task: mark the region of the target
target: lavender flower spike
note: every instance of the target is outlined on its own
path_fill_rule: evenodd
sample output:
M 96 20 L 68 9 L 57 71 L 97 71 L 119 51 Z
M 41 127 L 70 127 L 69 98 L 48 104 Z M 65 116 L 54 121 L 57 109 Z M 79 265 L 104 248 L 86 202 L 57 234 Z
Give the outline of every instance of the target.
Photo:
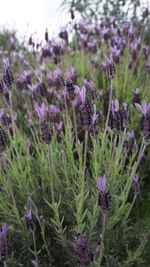
M 145 99 L 142 103 L 142 105 L 141 105 L 137 103 L 135 103 L 135 106 L 145 117 L 149 111 L 150 107 L 150 103 L 147 104 L 147 102 Z
M 106 175 L 104 175 L 101 179 L 99 176 L 98 182 L 97 184 L 100 190 L 99 194 L 98 195 L 98 204 L 101 208 L 103 213 L 107 213 L 108 212 L 110 208 L 110 204 L 111 196 L 109 192 L 110 191 L 106 191 Z
M 105 174 L 102 178 L 100 177 L 99 177 L 97 185 L 99 187 L 100 191 L 104 193 L 106 190 L 106 176 Z

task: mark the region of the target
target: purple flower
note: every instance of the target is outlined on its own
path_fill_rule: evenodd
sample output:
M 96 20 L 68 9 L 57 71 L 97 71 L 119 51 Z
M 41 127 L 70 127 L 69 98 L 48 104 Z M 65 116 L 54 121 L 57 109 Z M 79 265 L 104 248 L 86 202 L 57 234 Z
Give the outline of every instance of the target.
M 140 92 L 138 88 L 136 88 L 134 92 L 134 94 L 137 94 L 137 96 Z
M 110 32 L 109 34 L 110 29 L 108 27 L 104 26 L 101 31 L 104 38 L 106 41 L 109 37 L 109 36 Z
M 87 89 L 94 89 L 94 82 L 92 81 L 88 82 L 86 78 L 85 80 L 84 77 L 82 80 L 84 85 L 86 88 Z
M 116 98 L 113 102 L 112 100 L 112 111 L 114 112 L 118 112 L 119 110 L 119 102 Z
M 33 92 L 37 90 L 38 84 L 34 84 L 32 85 L 28 84 L 27 86 L 29 87 L 27 88 Z
M 76 237 L 76 239 L 74 245 L 74 250 L 77 261 L 81 267 L 84 267 L 89 266 L 89 265 L 93 259 L 93 253 L 92 253 L 88 243 L 88 240 L 83 235 L 79 233 Z
M 97 41 L 95 40 L 92 41 L 94 42 L 88 42 L 88 46 L 89 50 L 93 53 L 96 53 L 97 51 Z
M 0 261 L 5 261 L 7 260 L 9 251 L 7 243 L 6 236 L 8 232 L 10 229 L 10 227 L 6 224 L 4 224 L 2 228 L 2 231 L 0 233 Z
M 45 104 L 43 102 L 41 106 L 41 108 L 36 102 L 34 105 L 34 108 L 38 115 L 41 121 L 43 119 L 45 114 L 46 108 Z
M 2 60 L 4 61 L 3 62 L 5 69 L 6 70 L 9 68 L 10 64 L 9 63 L 9 59 L 7 58 Z
M 0 184 L 0 192 L 3 192 L 4 190 L 2 186 Z
M 138 45 L 135 41 L 135 43 L 131 43 L 131 45 L 130 45 L 132 50 L 137 50 Z
M 88 31 L 87 26 L 83 19 L 82 18 L 79 22 L 79 28 L 81 33 L 83 34 L 87 34 Z
M 128 104 L 127 103 L 123 103 L 123 107 L 126 112 L 128 109 Z
M 26 216 L 28 220 L 32 220 L 32 211 L 30 210 L 26 213 L 25 217 Z
M 143 53 L 145 57 L 146 58 L 147 58 L 149 51 L 149 46 L 145 45 L 143 47 Z
M 97 120 L 98 114 L 97 115 L 95 111 L 92 117 L 92 123 L 95 124 Z
M 77 85 L 75 90 L 76 92 L 80 97 L 82 103 L 85 103 L 86 95 L 86 87 L 84 86 L 82 86 L 81 90 Z
M 6 238 L 7 233 L 10 229 L 10 227 L 5 223 L 2 228 L 2 233 L 4 238 Z
M 133 25 L 131 25 L 128 31 L 129 37 L 133 37 L 133 36 L 135 32 L 135 27 L 134 29 Z
M 110 208 L 110 204 L 111 196 L 109 192 L 110 191 L 106 191 L 106 176 L 105 174 L 102 178 L 100 177 L 99 177 L 97 185 L 99 187 L 100 191 L 98 195 L 98 204 L 101 208 L 103 213 L 107 213 L 108 212 Z
M 132 139 L 136 138 L 135 137 L 135 135 L 134 131 L 130 131 L 132 132 L 128 132 L 127 140 Z
M 100 191 L 104 193 L 105 191 L 106 193 L 106 176 L 105 174 L 102 178 L 100 177 L 99 176 L 97 186 L 99 187 Z
M 107 72 L 109 77 L 111 78 L 109 79 L 114 79 L 116 71 L 115 66 L 113 62 L 113 58 L 112 54 L 110 54 L 110 58 L 108 58 L 105 54 L 104 56 L 107 62 L 107 63 L 108 64 L 104 63 L 103 62 L 104 68 Z
M 35 231 L 36 230 L 36 226 L 34 220 L 32 216 L 32 212 L 30 209 L 25 215 L 25 216 L 27 219 L 27 224 L 29 228 L 31 231 Z
M 66 72 L 65 76 L 67 80 L 70 80 L 75 81 L 76 79 L 77 74 L 76 73 L 76 67 L 71 67 L 70 73 L 67 69 Z
M 33 260 L 30 262 L 32 263 L 34 267 L 40 267 L 39 263 L 37 261 Z
M 63 123 L 61 120 L 59 123 L 56 123 L 56 127 L 58 131 L 61 131 Z
M 60 111 L 60 109 L 56 106 L 52 104 L 50 106 L 50 110 L 55 113 L 59 113 Z
M 54 70 L 53 74 L 54 72 L 54 77 L 56 78 L 60 76 L 61 76 L 61 72 L 60 68 L 58 68 L 55 70 Z
M 138 183 L 139 179 L 138 172 L 134 177 L 133 179 L 135 183 Z
M 31 70 L 26 70 L 28 71 L 24 71 L 22 75 L 21 73 L 21 77 L 25 80 L 26 80 L 30 79 L 32 72 Z
M 59 37 L 64 40 L 68 42 L 68 37 L 67 26 L 63 27 L 62 27 L 59 34 Z
M 2 116 L 4 113 L 3 109 L 0 109 L 0 118 L 1 120 Z
M 150 107 L 150 103 L 147 104 L 147 102 L 145 99 L 142 103 L 142 105 L 141 105 L 137 103 L 135 103 L 135 106 L 145 117 L 149 111 Z

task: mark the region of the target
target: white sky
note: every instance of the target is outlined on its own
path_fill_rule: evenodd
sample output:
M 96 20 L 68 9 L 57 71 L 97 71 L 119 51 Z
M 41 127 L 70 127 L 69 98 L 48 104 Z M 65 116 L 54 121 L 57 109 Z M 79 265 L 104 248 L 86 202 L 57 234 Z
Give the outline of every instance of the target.
M 46 26 L 53 37 L 55 32 L 59 32 L 58 31 L 62 25 L 63 26 L 69 21 L 70 17 L 67 12 L 61 12 L 60 7 L 62 0 L 0 0 L 0 7 L 1 11 L 0 18 L 0 28 L 7 28 L 16 29 L 19 37 L 28 36 L 32 33 L 36 33 L 34 36 L 40 40 L 44 38 L 45 28 L 46 30 Z

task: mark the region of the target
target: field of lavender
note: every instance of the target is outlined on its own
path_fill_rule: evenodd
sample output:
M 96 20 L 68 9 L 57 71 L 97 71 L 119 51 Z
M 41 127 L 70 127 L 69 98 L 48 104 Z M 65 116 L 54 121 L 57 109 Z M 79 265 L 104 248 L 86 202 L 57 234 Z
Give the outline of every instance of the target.
M 74 15 L 72 10 L 70 23 L 60 31 L 59 36 L 51 40 L 47 29 L 42 44 L 37 44 L 31 36 L 27 46 L 18 42 L 14 34 L 7 34 L 4 41 L 0 39 L 1 48 L 0 53 L 1 68 L 0 93 L 0 223 L 1 227 L 0 238 L 0 266 L 17 267 L 21 266 L 50 267 L 98 266 L 105 267 L 150 267 L 150 256 L 149 252 L 150 244 L 150 184 L 149 180 L 150 168 L 150 155 L 149 151 L 150 133 L 150 55 L 149 43 L 145 37 L 146 31 L 146 24 L 143 19 L 143 26 L 140 31 L 135 25 L 127 23 L 118 25 L 113 17 L 106 23 L 86 25 L 84 21 L 74 22 Z

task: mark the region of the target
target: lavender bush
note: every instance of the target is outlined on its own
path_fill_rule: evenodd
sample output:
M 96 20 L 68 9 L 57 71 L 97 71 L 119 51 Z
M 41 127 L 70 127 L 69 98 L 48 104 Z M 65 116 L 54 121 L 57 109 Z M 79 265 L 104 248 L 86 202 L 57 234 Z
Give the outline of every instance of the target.
M 77 22 L 71 12 L 71 20 L 69 24 L 60 30 L 59 36 L 51 41 L 47 28 L 42 44 L 36 43 L 32 35 L 27 45 L 17 43 L 15 37 L 10 34 L 7 41 L 11 45 L 7 48 L 1 47 L 0 59 L 1 63 L 0 90 L 0 159 L 1 163 L 0 176 L 0 223 L 2 228 L 0 236 L 0 260 L 2 266 L 61 266 L 108 266 L 112 267 L 139 266 L 149 266 L 150 259 L 149 254 L 150 217 L 149 178 L 150 169 L 149 164 L 150 118 L 150 93 L 149 89 L 150 73 L 150 63 L 149 44 L 144 43 L 145 26 L 142 32 L 137 34 L 137 28 L 132 24 L 101 23 L 88 25 L 83 20 Z

